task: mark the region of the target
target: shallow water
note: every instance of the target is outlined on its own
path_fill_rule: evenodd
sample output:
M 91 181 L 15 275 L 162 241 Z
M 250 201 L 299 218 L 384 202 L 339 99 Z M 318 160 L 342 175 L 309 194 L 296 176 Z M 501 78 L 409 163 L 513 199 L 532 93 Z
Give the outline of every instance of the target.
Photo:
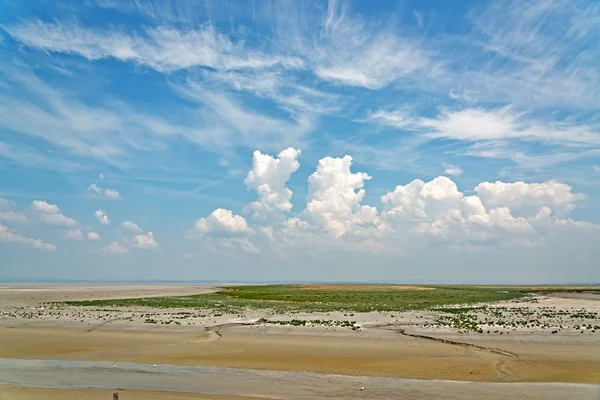
M 315 373 L 249 370 L 228 368 L 163 365 L 154 366 L 149 364 L 48 360 L 0 359 L 0 383 L 21 386 L 33 386 L 49 388 L 79 388 L 110 389 L 123 388 L 174 391 L 215 394 L 268 397 L 286 399 L 400 398 L 405 399 L 492 399 L 502 397 L 508 399 L 574 399 L 595 400 L 600 399 L 600 385 L 544 383 L 492 383 L 399 379 L 316 374 Z

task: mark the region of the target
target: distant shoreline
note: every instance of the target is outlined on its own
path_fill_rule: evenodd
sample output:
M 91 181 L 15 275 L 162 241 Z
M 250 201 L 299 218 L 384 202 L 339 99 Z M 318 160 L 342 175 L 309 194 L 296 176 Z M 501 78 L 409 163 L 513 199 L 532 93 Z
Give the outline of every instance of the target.
M 587 287 L 600 286 L 600 282 L 594 282 L 580 283 L 576 282 L 564 283 L 560 282 L 546 283 L 539 283 L 535 282 L 527 283 L 502 282 L 498 283 L 482 282 L 434 282 L 412 281 L 395 281 L 391 280 L 371 281 L 312 281 L 308 280 L 304 281 L 296 280 L 291 281 L 281 280 L 264 281 L 226 280 L 78 280 L 74 279 L 70 280 L 44 279 L 0 279 L 0 284 L 4 285 L 19 284 L 27 284 L 31 285 L 40 284 L 62 284 L 66 285 L 71 284 L 98 285 L 136 285 L 155 284 L 176 285 L 180 284 L 185 285 L 203 284 L 216 285 L 252 285 L 275 284 L 354 284 L 376 285 L 378 284 L 411 285 L 457 285 L 480 286 L 496 286 L 500 287 L 505 286 L 523 287 L 532 286 L 546 286 L 550 287 L 563 286 L 583 286 Z

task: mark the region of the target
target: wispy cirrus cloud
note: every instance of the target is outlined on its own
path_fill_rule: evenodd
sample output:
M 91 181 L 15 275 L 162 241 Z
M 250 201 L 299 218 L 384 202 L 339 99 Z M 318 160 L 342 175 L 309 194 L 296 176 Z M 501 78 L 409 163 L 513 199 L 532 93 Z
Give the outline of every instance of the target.
M 198 112 L 203 122 L 205 135 L 199 136 L 188 135 L 188 139 L 195 142 L 209 143 L 213 146 L 223 147 L 233 144 L 250 146 L 258 145 L 258 147 L 271 149 L 291 145 L 302 145 L 315 124 L 315 118 L 310 114 L 305 113 L 293 114 L 286 118 L 273 117 L 250 109 L 241 104 L 229 95 L 211 90 L 199 81 L 189 79 L 181 83 L 173 83 L 172 86 L 178 94 L 202 107 Z
M 261 69 L 280 65 L 287 68 L 298 68 L 303 66 L 303 62 L 300 58 L 268 54 L 245 47 L 240 43 L 234 43 L 225 35 L 219 32 L 211 24 L 206 24 L 195 30 L 179 30 L 166 27 L 148 28 L 138 32 L 100 31 L 91 30 L 74 22 L 58 22 L 49 23 L 38 20 L 27 20 L 10 26 L 4 24 L 2 28 L 15 39 L 29 46 L 53 52 L 76 54 L 91 60 L 97 60 L 105 58 L 112 58 L 122 61 L 129 61 L 148 66 L 160 72 L 167 72 L 199 66 L 223 70 L 238 69 Z
M 450 175 L 453 176 L 459 176 L 463 174 L 463 169 L 459 166 L 451 164 L 445 164 L 444 167 L 444 174 Z
M 390 111 L 378 110 L 369 116 L 370 121 L 386 126 L 395 128 L 414 135 L 424 142 L 447 141 L 459 145 L 452 151 L 459 155 L 469 155 L 484 158 L 508 159 L 524 168 L 533 169 L 580 159 L 595 157 L 600 151 L 600 124 L 594 120 L 579 121 L 570 119 L 550 120 L 535 117 L 526 112 L 519 112 L 507 106 L 502 108 L 488 109 L 480 107 L 451 110 L 442 110 L 434 117 L 423 117 L 408 113 L 404 110 Z M 546 153 L 539 154 L 539 146 L 548 149 Z
M 404 111 L 377 111 L 370 116 L 370 120 L 409 131 L 416 131 L 430 140 L 443 139 L 471 142 L 501 140 L 518 140 L 526 142 L 536 142 L 560 145 L 570 147 L 600 147 L 600 124 L 580 124 L 570 121 L 553 121 L 537 120 L 523 112 L 519 113 L 507 107 L 497 109 L 469 108 L 458 110 L 443 110 L 434 118 L 418 117 L 406 115 Z
M 563 107 L 569 109 L 594 110 L 600 103 L 598 89 L 600 82 L 600 74 L 596 67 L 597 60 L 600 55 L 598 20 L 600 16 L 600 5 L 581 0 L 570 1 L 558 0 L 538 0 L 525 3 L 514 1 L 495 1 L 475 6 L 468 14 L 473 30 L 464 41 L 473 47 L 457 54 L 463 56 L 456 59 L 456 72 L 453 77 L 455 89 L 468 92 L 470 97 L 480 101 L 509 102 L 522 107 Z

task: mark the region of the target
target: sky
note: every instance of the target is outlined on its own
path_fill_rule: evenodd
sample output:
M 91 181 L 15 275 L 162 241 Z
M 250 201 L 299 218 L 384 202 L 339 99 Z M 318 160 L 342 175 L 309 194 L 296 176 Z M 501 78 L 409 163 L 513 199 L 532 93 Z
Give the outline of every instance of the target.
M 0 280 L 90 280 L 379 281 L 414 283 L 600 283 L 600 3 L 592 0 L 472 1 L 301 1 L 3 0 L 0 4 Z

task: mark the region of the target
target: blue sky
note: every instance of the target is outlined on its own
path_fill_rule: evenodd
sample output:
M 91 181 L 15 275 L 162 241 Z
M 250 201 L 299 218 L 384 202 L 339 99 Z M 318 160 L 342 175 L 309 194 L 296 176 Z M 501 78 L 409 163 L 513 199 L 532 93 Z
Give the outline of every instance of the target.
M 492 1 L 401 2 L 215 1 L 4 1 L 0 6 L 0 279 L 35 279 L 305 280 L 431 282 L 600 282 L 600 88 L 600 5 L 592 1 L 543 0 L 528 2 Z

